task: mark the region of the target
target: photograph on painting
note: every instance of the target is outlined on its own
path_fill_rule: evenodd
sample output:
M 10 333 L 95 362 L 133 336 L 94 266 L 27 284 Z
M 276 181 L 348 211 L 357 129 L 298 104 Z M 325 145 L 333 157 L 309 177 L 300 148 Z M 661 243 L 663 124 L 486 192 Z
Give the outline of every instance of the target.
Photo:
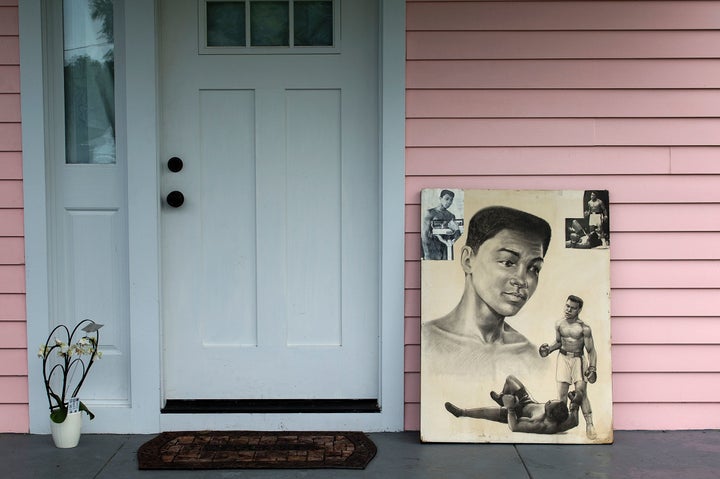
M 463 190 L 451 189 L 443 189 L 435 190 L 427 189 L 422 192 L 423 214 L 421 225 L 421 260 L 452 260 L 454 256 L 454 244 L 462 234 L 464 228 L 463 209 L 464 202 Z
M 424 255 L 421 264 L 421 439 L 427 442 L 612 443 L 612 405 L 610 347 L 609 200 L 607 191 L 560 191 L 460 190 L 448 188 L 424 189 L 421 195 L 421 221 L 433 224 L 433 214 L 450 223 L 463 216 L 463 228 L 440 230 L 454 250 L 439 262 Z M 462 213 L 450 218 L 448 210 L 451 203 L 451 199 L 462 195 Z M 446 203 L 445 212 L 433 213 Z M 422 224 L 423 244 L 427 227 Z

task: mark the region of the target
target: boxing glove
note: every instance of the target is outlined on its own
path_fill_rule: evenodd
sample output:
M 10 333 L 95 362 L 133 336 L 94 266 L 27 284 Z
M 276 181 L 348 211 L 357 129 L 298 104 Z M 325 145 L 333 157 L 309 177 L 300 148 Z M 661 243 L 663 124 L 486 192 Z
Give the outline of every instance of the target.
M 592 384 L 596 382 L 597 378 L 597 376 L 596 369 L 593 367 L 589 367 L 585 372 L 585 376 L 588 382 Z

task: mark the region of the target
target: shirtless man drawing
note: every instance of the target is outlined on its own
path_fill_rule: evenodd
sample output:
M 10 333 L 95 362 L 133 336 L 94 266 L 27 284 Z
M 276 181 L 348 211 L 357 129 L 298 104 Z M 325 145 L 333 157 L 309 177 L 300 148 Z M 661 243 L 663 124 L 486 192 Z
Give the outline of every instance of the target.
M 466 417 L 506 423 L 512 432 L 520 432 L 542 434 L 553 434 L 566 431 L 578 426 L 578 406 L 582 400 L 581 394 L 572 391 L 567 395 L 570 399 L 570 406 L 560 400 L 550 400 L 543 404 L 533 400 L 524 385 L 515 377 L 511 375 L 506 378 L 501 394 L 490 391 L 490 396 L 501 407 L 484 407 L 469 409 L 462 409 L 449 402 L 445 403 L 445 408 L 456 417 Z
M 539 348 L 540 357 L 546 357 L 554 351 L 559 350 L 557 361 L 556 378 L 558 385 L 558 398 L 562 401 L 567 401 L 569 388 L 572 383 L 575 387 L 575 391 L 582 397 L 581 407 L 586 423 L 586 436 L 590 439 L 594 439 L 596 435 L 592 419 L 592 411 L 586 388 L 587 382 L 594 383 L 597 379 L 596 365 L 597 361 L 597 355 L 594 345 L 591 328 L 578 317 L 583 305 L 583 300 L 577 296 L 569 295 L 566 301 L 563 319 L 557 322 L 555 327 L 556 339 L 552 345 L 542 344 Z M 584 357 L 587 350 L 587 363 Z

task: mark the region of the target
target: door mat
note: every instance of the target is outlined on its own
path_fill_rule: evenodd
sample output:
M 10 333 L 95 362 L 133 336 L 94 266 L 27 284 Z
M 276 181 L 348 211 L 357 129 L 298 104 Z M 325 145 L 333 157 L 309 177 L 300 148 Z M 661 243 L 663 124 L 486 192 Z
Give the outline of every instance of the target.
M 299 469 L 326 468 L 364 469 L 377 452 L 376 445 L 362 432 L 294 432 L 284 431 L 274 432 L 252 431 L 210 431 L 186 432 L 164 432 L 141 446 L 137 452 L 139 469 Z

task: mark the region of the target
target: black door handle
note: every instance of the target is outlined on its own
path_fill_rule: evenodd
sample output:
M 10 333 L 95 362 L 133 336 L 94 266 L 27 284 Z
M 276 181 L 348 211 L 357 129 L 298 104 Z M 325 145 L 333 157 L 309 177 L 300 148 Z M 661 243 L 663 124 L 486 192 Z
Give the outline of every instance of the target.
M 182 192 L 178 191 L 172 191 L 167 195 L 166 200 L 168 205 L 174 208 L 181 207 L 184 202 L 184 196 Z
M 182 170 L 183 166 L 183 161 L 178 157 L 173 157 L 168 160 L 167 164 L 168 168 L 171 172 L 178 172 Z

